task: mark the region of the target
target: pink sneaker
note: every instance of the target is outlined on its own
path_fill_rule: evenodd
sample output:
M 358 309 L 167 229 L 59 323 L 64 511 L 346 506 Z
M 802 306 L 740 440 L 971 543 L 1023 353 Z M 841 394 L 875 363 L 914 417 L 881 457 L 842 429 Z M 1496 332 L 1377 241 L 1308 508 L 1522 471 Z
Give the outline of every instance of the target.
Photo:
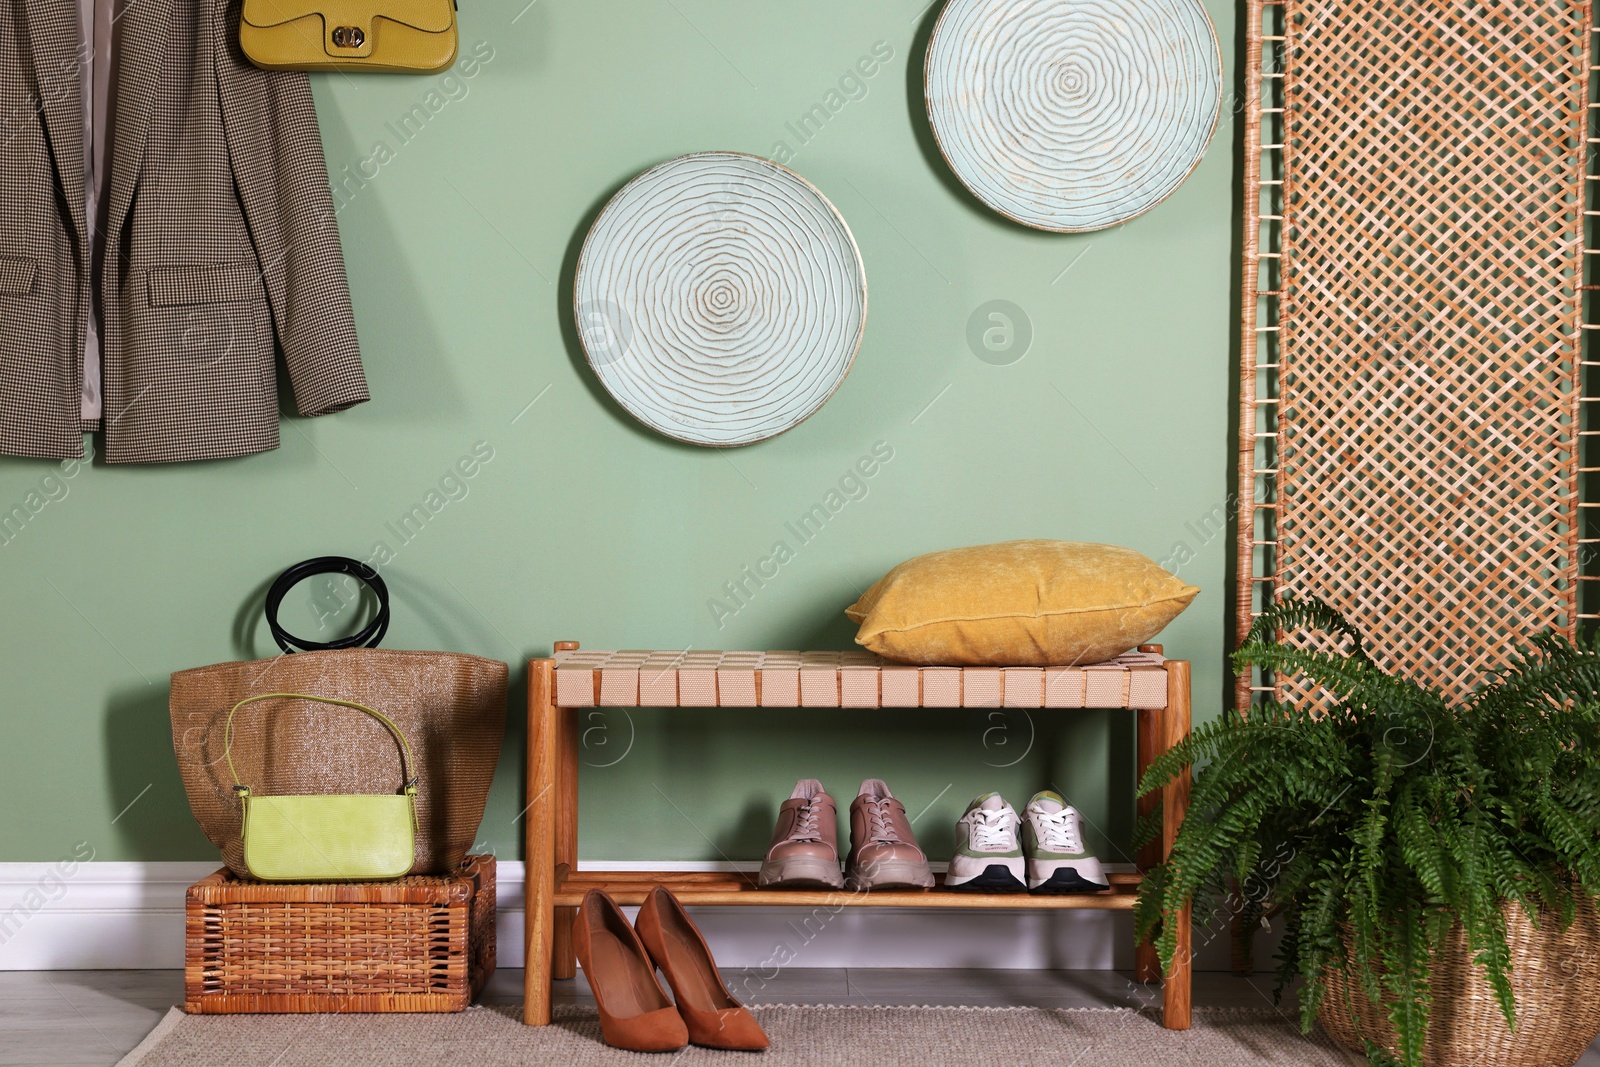
M 851 850 L 847 861 L 848 883 L 851 889 L 912 888 L 933 888 L 934 879 L 926 857 L 916 842 L 903 806 L 890 792 L 885 782 L 879 779 L 864 780 L 858 796 L 851 806 Z
M 781 806 L 769 851 L 759 873 L 758 884 L 764 887 L 783 887 L 840 888 L 843 884 L 837 847 L 838 836 L 836 803 L 817 779 L 802 779 L 797 782 L 790 799 Z

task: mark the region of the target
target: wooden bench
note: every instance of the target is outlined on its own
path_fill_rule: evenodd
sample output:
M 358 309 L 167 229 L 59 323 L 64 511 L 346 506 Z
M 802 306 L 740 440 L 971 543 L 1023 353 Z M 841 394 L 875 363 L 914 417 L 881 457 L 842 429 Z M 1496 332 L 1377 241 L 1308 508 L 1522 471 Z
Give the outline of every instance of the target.
M 578 870 L 579 709 L 598 707 L 874 708 L 1018 708 L 1067 712 L 1099 708 L 1132 710 L 1136 717 L 1138 771 L 1189 733 L 1191 722 L 1190 664 L 1165 658 L 1154 644 L 1104 664 L 1054 668 L 914 667 L 891 663 L 865 652 L 581 651 L 576 642 L 557 642 L 553 658 L 530 661 L 527 804 L 526 975 L 525 1022 L 536 1026 L 550 1022 L 552 980 L 574 978 L 577 968 L 570 935 L 576 910 L 589 888 L 603 889 L 624 905 L 638 905 L 652 886 L 664 885 L 687 905 L 860 906 L 963 909 L 1132 909 L 1142 874 L 1169 851 L 1188 804 L 1188 774 L 1138 805 L 1142 815 L 1159 803 L 1164 809 L 1163 838 L 1139 852 L 1137 872 L 1111 872 L 1108 892 L 1076 895 L 971 894 L 933 890 L 878 891 L 762 889 L 752 873 L 613 872 Z M 1137 979 L 1163 984 L 1163 1024 L 1170 1029 L 1188 1029 L 1191 1003 L 1190 917 L 1188 907 L 1168 920 L 1178 924 L 1178 950 L 1171 972 L 1163 976 L 1151 945 L 1136 948 Z

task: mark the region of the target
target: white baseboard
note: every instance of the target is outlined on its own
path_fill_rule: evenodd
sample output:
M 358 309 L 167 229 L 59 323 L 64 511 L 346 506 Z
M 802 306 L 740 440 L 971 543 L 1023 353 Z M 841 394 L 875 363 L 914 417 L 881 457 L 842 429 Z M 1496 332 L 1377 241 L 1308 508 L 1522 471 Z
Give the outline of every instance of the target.
M 1041 910 L 843 909 L 716 907 L 695 909 L 695 917 L 723 966 L 755 969 L 869 967 L 883 968 L 1122 969 L 1132 966 L 1130 914 L 1088 910 Z M 181 968 L 183 964 L 185 888 L 218 868 L 215 862 L 153 863 L 91 862 L 70 864 L 0 863 L 0 970 Z M 504 967 L 523 967 L 524 864 L 518 860 L 498 864 L 498 960 Z M 1220 931 L 1197 929 L 1196 965 L 1203 970 L 1227 969 L 1227 940 Z M 580 865 L 611 870 L 728 870 L 728 863 L 610 862 Z M 1271 958 L 1265 938 L 1258 959 Z

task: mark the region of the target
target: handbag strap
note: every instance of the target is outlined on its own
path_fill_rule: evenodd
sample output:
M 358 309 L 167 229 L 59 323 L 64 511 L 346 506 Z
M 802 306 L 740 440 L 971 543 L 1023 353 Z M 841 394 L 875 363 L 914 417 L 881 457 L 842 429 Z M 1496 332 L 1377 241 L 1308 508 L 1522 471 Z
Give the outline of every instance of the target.
M 356 648 L 376 648 L 385 636 L 390 622 L 390 601 L 386 584 L 374 568 L 358 560 L 340 556 L 326 556 L 306 560 L 287 569 L 274 581 L 266 596 L 265 613 L 269 628 L 275 641 L 284 652 L 338 650 Z M 379 610 L 369 624 L 358 632 L 329 642 L 314 642 L 292 635 L 279 623 L 278 614 L 282 602 L 289 590 L 307 578 L 322 574 L 343 574 L 351 576 L 371 588 L 379 603 Z
M 231 756 L 232 731 L 234 715 L 244 706 L 260 701 L 275 699 L 296 699 L 338 706 L 363 712 L 381 722 L 400 743 L 402 755 L 402 773 L 405 793 L 415 796 L 418 778 L 415 773 L 415 764 L 410 745 L 404 733 L 390 718 L 368 706 L 354 702 L 303 694 L 289 693 L 269 693 L 246 698 L 238 703 L 230 710 L 225 731 L 225 758 L 234 782 L 234 789 L 248 795 L 248 788 L 241 782 Z

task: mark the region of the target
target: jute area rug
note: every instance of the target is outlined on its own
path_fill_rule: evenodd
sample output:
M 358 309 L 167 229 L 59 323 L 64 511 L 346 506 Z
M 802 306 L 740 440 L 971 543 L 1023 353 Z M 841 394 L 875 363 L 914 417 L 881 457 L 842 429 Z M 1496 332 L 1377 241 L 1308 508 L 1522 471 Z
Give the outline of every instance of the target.
M 692 1047 L 677 1054 L 624 1053 L 602 1045 L 593 1008 L 560 1005 L 553 1026 L 524 1027 L 518 1006 L 479 1007 L 457 1015 L 187 1016 L 174 1009 L 118 1067 L 439 1067 L 445 1063 L 480 1067 L 589 1067 L 654 1064 L 666 1067 L 743 1064 L 765 1067 L 989 1067 L 1008 1064 L 1035 1067 L 1251 1067 L 1268 1064 L 1343 1067 L 1362 1062 L 1337 1049 L 1320 1032 L 1307 1039 L 1283 1016 L 1261 1009 L 1198 1009 L 1189 1032 L 1166 1031 L 1153 1013 L 1124 1009 L 1082 1009 L 769 1005 L 753 1009 L 772 1040 L 772 1048 L 761 1054 L 722 1052 Z

